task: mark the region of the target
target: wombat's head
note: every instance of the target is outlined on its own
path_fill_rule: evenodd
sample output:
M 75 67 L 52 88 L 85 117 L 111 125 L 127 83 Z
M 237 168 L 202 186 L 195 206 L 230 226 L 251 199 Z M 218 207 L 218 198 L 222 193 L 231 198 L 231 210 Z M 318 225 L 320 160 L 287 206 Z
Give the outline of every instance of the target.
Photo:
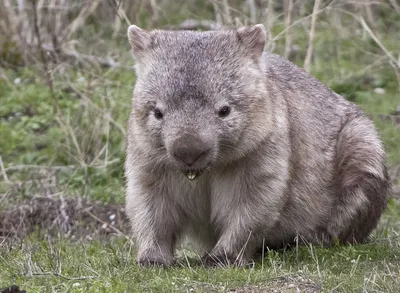
M 172 168 L 178 169 L 192 179 L 203 171 L 219 164 L 225 164 L 243 157 L 255 148 L 265 137 L 266 124 L 268 120 L 268 105 L 262 59 L 265 42 L 265 31 L 262 25 L 229 30 L 200 32 L 186 31 L 168 31 L 156 30 L 148 32 L 133 25 L 128 28 L 128 35 L 136 62 L 137 77 L 132 105 L 131 128 L 134 143 L 143 150 L 159 155 L 157 159 L 162 161 Z

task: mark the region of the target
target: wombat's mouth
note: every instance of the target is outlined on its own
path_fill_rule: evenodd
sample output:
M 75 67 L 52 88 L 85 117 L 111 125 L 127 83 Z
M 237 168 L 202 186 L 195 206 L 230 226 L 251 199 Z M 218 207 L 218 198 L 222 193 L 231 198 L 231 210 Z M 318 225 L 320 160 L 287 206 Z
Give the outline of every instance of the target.
M 188 171 L 183 171 L 183 173 L 189 180 L 193 180 L 199 176 L 201 175 L 202 171 L 203 170 L 186 170 Z

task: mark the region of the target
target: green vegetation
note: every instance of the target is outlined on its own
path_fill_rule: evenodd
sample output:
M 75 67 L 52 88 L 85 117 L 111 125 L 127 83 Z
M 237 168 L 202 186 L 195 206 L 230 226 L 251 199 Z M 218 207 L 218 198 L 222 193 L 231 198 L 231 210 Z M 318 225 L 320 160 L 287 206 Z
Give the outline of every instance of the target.
M 229 290 L 237 289 L 237 292 L 276 292 L 296 292 L 297 287 L 303 292 L 397 292 L 400 287 L 400 240 L 398 234 L 400 230 L 399 218 L 400 218 L 399 206 L 391 203 L 382 225 L 369 244 L 328 248 L 305 246 L 286 251 L 274 251 L 266 252 L 264 257 L 248 268 L 230 268 L 208 269 L 199 264 L 198 258 L 189 251 L 181 250 L 175 267 L 169 269 L 159 268 L 139 268 L 134 262 L 134 250 L 127 240 L 113 239 L 104 244 L 96 241 L 81 243 L 72 242 L 61 238 L 48 238 L 35 234 L 21 244 L 13 247 L 6 246 L 0 257 L 0 287 L 9 285 L 12 281 L 24 288 L 29 288 L 29 292 L 115 292 L 234 292 Z
M 77 51 L 94 56 L 117 56 L 120 66 L 108 68 L 97 64 L 76 64 L 67 60 L 58 62 L 48 58 L 46 64 L 39 57 L 30 62 L 16 40 L 0 40 L 0 157 L 4 166 L 0 173 L 0 213 L 23 200 L 38 196 L 62 195 L 67 197 L 82 197 L 108 204 L 124 204 L 124 177 L 123 172 L 125 127 L 129 112 L 131 95 L 135 79 L 126 34 L 127 23 L 122 22 L 120 29 L 99 22 L 101 11 L 95 10 L 80 28 L 70 34 L 80 42 Z M 15 284 L 28 292 L 227 292 L 234 289 L 238 292 L 300 292 L 348 292 L 400 292 L 400 205 L 397 198 L 391 200 L 379 227 L 368 244 L 330 248 L 306 246 L 286 251 L 269 251 L 251 267 L 208 269 L 201 266 L 191 251 L 181 249 L 176 267 L 169 269 L 158 268 L 141 269 L 134 262 L 134 246 L 123 237 L 110 237 L 109 241 L 93 240 L 76 241 L 64 235 L 46 236 L 44 231 L 38 231 L 24 239 L 7 239 L 7 231 L 3 231 L 0 222 L 0 288 Z M 375 6 L 375 22 L 366 21 L 381 44 L 376 42 L 360 23 L 359 17 L 364 14 L 351 15 L 339 5 L 318 14 L 311 65 L 312 73 L 338 93 L 361 106 L 374 121 L 385 144 L 394 184 L 399 185 L 398 172 L 393 172 L 400 164 L 400 114 L 395 112 L 400 105 L 400 68 L 387 53 L 398 59 L 400 51 L 400 13 L 385 4 Z M 186 19 L 216 19 L 216 6 L 193 0 L 181 5 L 176 0 L 161 11 L 144 5 L 134 14 L 134 7 L 125 8 L 132 21 L 146 27 L 166 27 L 177 24 Z M 302 67 L 308 45 L 309 14 L 312 10 L 312 1 L 293 15 L 292 22 L 300 20 L 288 30 L 285 26 L 284 12 L 277 1 L 270 30 L 272 42 L 269 47 L 283 56 L 286 44 L 284 31 L 291 35 L 292 48 L 288 58 Z M 228 1 L 232 5 L 230 19 L 238 18 L 249 24 L 248 17 L 237 1 Z M 257 15 L 260 22 L 267 23 L 263 15 Z M 45 73 L 47 65 L 50 76 Z

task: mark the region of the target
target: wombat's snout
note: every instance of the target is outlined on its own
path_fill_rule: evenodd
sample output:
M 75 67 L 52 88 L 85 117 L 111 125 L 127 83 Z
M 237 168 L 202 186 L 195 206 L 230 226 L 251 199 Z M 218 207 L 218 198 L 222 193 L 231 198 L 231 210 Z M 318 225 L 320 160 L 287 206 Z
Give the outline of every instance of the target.
M 172 145 L 171 152 L 174 157 L 178 162 L 183 163 L 187 167 L 197 168 L 202 167 L 203 163 L 210 151 L 212 147 L 211 143 L 200 137 L 192 134 L 187 134 L 180 137 L 174 141 Z M 199 166 L 195 166 L 197 162 Z

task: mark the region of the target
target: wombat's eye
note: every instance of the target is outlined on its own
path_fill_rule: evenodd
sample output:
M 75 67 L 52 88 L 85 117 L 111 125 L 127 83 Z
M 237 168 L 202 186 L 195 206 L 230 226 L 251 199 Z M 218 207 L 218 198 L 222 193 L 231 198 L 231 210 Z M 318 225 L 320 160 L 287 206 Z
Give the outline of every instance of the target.
M 155 110 L 154 108 L 154 115 L 156 119 L 161 120 L 163 117 L 164 116 L 160 109 L 156 108 Z
M 219 111 L 218 113 L 219 117 L 227 117 L 230 113 L 231 110 L 229 106 L 223 106 Z

